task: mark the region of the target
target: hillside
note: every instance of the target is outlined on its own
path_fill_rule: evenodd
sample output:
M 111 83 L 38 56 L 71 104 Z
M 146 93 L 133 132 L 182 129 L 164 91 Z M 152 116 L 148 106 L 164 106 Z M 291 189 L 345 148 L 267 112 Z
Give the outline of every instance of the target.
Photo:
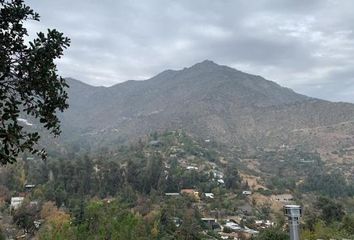
M 296 93 L 290 89 L 282 87 L 259 76 L 244 73 L 226 66 L 222 66 L 210 61 L 205 61 L 181 70 L 167 70 L 146 81 L 129 81 L 109 87 L 96 87 L 90 86 L 73 79 L 67 79 L 70 86 L 69 95 L 70 108 L 62 117 L 64 138 L 94 140 L 103 144 L 114 141 L 125 142 L 155 131 L 183 129 L 191 134 L 201 138 L 211 138 L 216 141 L 230 145 L 236 144 L 240 145 L 272 147 L 287 144 L 295 145 L 303 143 L 302 130 L 325 128 L 325 133 L 318 134 L 319 138 L 311 137 L 311 141 L 309 146 L 317 148 L 329 134 L 335 136 L 336 128 L 329 131 L 327 127 L 353 121 L 354 117 L 354 105 L 345 103 L 334 103 L 312 98 Z M 348 140 L 342 133 L 337 137 L 351 145 L 353 139 Z

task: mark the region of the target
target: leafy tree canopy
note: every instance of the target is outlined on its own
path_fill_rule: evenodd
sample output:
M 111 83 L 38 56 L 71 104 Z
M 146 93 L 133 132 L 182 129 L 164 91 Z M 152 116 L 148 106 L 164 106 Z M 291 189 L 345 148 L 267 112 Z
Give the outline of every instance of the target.
M 0 0 L 0 164 L 13 163 L 20 152 L 27 150 L 34 154 L 40 154 L 44 159 L 46 155 L 43 149 L 40 151 L 34 147 L 40 138 L 38 131 L 29 130 L 21 124 L 20 118 L 25 117 L 32 119 L 38 119 L 40 123 L 54 135 L 60 134 L 60 122 L 55 112 L 65 110 L 68 106 L 66 101 L 68 96 L 64 88 L 68 87 L 64 79 L 57 75 L 57 70 L 54 60 L 59 58 L 63 55 L 63 51 L 69 46 L 70 40 L 61 33 L 56 30 L 49 30 L 46 34 L 39 32 L 34 40 L 27 43 L 25 40 L 28 35 L 27 29 L 24 26 L 24 22 L 30 20 L 39 21 L 39 15 L 28 6 L 24 4 L 24 0 Z
M 288 234 L 277 228 L 271 228 L 261 231 L 260 234 L 254 239 L 257 240 L 288 240 L 289 238 Z

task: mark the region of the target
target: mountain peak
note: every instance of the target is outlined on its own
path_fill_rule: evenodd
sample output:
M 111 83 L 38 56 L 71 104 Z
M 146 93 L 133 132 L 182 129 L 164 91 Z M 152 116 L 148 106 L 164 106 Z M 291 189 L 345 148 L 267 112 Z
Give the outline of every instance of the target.
M 195 64 L 190 68 L 195 68 L 206 67 L 210 68 L 208 67 L 212 67 L 221 66 L 219 65 L 214 62 L 210 60 L 205 60 L 203 61 Z

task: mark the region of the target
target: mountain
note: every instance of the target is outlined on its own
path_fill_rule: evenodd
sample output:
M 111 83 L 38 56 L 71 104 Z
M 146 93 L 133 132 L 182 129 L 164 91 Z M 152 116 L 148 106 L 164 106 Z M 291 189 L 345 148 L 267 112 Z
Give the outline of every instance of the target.
M 67 79 L 70 86 L 69 93 L 69 100 L 70 108 L 61 116 L 63 128 L 63 138 L 92 140 L 100 145 L 110 142 L 123 142 L 140 137 L 155 131 L 182 129 L 191 134 L 201 138 L 208 138 L 229 145 L 240 145 L 270 147 L 278 146 L 282 144 L 298 145 L 306 142 L 306 146 L 321 147 L 325 138 L 335 138 L 341 143 L 352 144 L 352 123 L 354 119 L 354 105 L 347 103 L 334 103 L 305 96 L 258 76 L 249 74 L 207 60 L 181 70 L 167 70 L 150 79 L 143 81 L 129 81 L 109 87 L 94 87 L 73 79 Z M 346 124 L 346 130 L 337 129 L 340 124 Z M 312 136 L 312 133 L 319 135 L 318 139 Z

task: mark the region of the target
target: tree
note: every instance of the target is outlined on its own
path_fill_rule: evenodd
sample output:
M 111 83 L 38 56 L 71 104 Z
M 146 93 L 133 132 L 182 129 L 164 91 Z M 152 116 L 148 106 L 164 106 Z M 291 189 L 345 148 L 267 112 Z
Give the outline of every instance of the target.
M 0 228 L 0 240 L 5 240 L 6 239 L 4 233 L 3 235 L 3 231 L 1 227 Z
M 341 221 L 342 219 L 345 215 L 345 213 L 341 204 L 337 203 L 330 199 L 325 197 L 319 197 L 317 201 L 317 205 L 321 211 L 321 217 L 327 224 L 331 223 L 335 221 Z
M 68 96 L 65 90 L 68 86 L 64 79 L 57 75 L 57 69 L 54 60 L 60 58 L 63 54 L 63 50 L 70 46 L 70 39 L 63 36 L 63 33 L 53 30 L 48 29 L 47 34 L 40 32 L 34 40 L 26 43 L 25 39 L 28 34 L 27 30 L 24 26 L 24 22 L 28 20 L 39 21 L 39 15 L 28 6 L 24 4 L 24 0 L 0 0 L 0 163 L 5 164 L 15 162 L 18 154 L 27 150 L 33 154 L 40 154 L 44 159 L 46 155 L 44 150 L 38 150 L 35 146 L 40 137 L 38 131 L 30 130 L 21 123 L 22 118 L 39 121 L 40 124 L 56 136 L 60 134 L 60 121 L 56 115 L 57 111 L 64 111 L 68 106 L 66 101 Z
M 32 233 L 35 229 L 34 220 L 36 220 L 38 213 L 36 206 L 31 206 L 30 204 L 26 203 L 24 203 L 20 208 L 16 210 L 13 216 L 13 219 L 14 223 L 24 230 L 27 233 Z
M 254 239 L 257 240 L 288 240 L 289 238 L 289 236 L 285 233 L 279 229 L 277 228 L 271 228 L 264 230 L 260 232 L 260 234 Z
M 67 213 L 58 209 L 53 202 L 45 202 L 42 207 L 42 209 L 40 213 L 41 218 L 45 220 L 44 226 L 41 229 L 41 231 L 39 235 L 39 239 L 71 239 L 73 238 L 72 234 L 74 234 L 70 230 L 70 215 Z
M 240 187 L 241 180 L 242 180 L 240 176 L 236 167 L 237 166 L 230 166 L 226 169 L 225 176 L 225 187 L 229 189 L 236 189 Z

